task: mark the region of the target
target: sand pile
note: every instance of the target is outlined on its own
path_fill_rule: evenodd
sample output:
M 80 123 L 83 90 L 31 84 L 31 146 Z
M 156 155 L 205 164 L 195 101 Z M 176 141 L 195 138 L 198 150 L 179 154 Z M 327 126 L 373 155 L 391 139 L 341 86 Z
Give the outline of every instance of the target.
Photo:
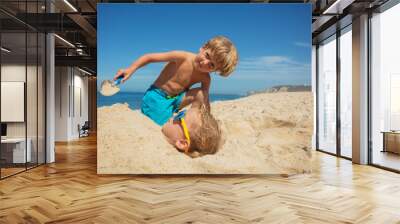
M 277 93 L 263 93 L 229 101 L 213 102 L 211 106 L 213 115 L 221 122 L 225 140 L 223 147 L 214 155 L 208 155 L 193 159 L 179 152 L 166 142 L 160 128 L 149 119 L 136 110 L 131 110 L 127 104 L 118 104 L 108 107 L 98 108 L 98 174 L 105 174 L 201 174 L 289 174 L 306 172 L 310 171 L 312 162 L 311 143 L 313 113 L 312 92 L 279 92 Z

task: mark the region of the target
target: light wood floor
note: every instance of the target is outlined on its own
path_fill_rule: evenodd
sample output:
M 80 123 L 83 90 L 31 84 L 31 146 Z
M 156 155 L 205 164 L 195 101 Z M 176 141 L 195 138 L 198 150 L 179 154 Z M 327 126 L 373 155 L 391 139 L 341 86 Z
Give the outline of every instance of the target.
M 36 167 L 38 165 L 34 164 L 29 164 L 28 162 L 27 167 L 28 168 L 25 168 L 25 164 L 19 164 L 19 167 L 5 168 L 1 168 L 1 178 L 4 178 L 15 174 L 21 172 L 25 171 L 27 169 L 31 169 Z
M 26 170 L 24 166 L 23 168 L 1 168 L 1 176 L 2 178 L 15 174 L 19 172 L 24 171 Z
M 0 181 L 0 223 L 173 223 L 372 223 L 400 223 L 400 175 L 368 166 L 352 165 L 350 161 L 340 159 L 321 153 L 316 154 L 316 170 L 312 173 L 287 177 L 277 176 L 252 176 L 246 175 L 230 176 L 141 176 L 119 175 L 97 176 L 96 171 L 96 137 L 92 137 L 67 144 L 56 144 L 56 163 L 36 168 L 15 176 Z
M 382 152 L 379 150 L 375 150 L 373 154 L 373 163 L 376 164 L 394 169 L 399 170 L 400 170 L 400 155 L 398 154 L 393 153 L 389 152 Z

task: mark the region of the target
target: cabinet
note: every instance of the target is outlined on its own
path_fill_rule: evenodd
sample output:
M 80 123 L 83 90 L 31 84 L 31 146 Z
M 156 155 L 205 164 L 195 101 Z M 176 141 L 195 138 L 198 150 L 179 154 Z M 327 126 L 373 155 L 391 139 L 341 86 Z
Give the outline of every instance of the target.
M 383 152 L 390 152 L 400 154 L 400 131 L 388 131 L 386 132 L 382 132 L 383 134 Z

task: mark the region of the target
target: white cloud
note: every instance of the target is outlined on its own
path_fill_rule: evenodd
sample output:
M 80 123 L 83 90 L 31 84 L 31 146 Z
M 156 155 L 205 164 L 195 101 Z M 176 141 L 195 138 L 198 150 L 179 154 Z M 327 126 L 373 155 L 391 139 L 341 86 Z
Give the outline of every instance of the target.
M 262 57 L 252 58 L 246 58 L 239 62 L 238 66 L 238 70 L 267 70 L 273 68 L 285 67 L 288 68 L 309 67 L 309 64 L 304 63 L 296 61 L 288 57 L 284 56 L 260 56 Z
M 237 69 L 232 76 L 233 79 L 238 79 L 242 80 L 247 79 L 252 79 L 252 80 L 269 78 L 288 77 L 311 76 L 311 71 L 310 64 L 301 62 L 294 60 L 289 57 L 285 56 L 273 55 L 275 56 L 263 56 L 255 58 L 246 58 L 239 62 Z
M 256 68 L 263 67 L 269 65 L 275 65 L 285 63 L 287 63 L 291 60 L 287 57 L 283 56 L 260 56 L 262 57 L 255 58 L 251 58 L 243 59 L 243 60 L 239 62 L 239 66 L 237 67 L 246 68 Z
M 271 65 L 275 64 L 284 63 L 290 62 L 290 59 L 286 57 L 282 56 L 264 56 L 259 59 L 260 61 L 265 63 L 266 64 Z
M 310 43 L 302 42 L 295 42 L 294 45 L 301 47 L 310 47 Z

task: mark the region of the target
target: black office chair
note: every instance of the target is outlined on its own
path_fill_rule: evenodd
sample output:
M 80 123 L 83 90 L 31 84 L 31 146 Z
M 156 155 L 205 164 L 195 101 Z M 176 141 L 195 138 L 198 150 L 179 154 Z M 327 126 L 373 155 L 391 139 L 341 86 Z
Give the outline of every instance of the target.
M 89 135 L 90 124 L 89 121 L 85 121 L 84 125 L 81 128 L 79 124 L 78 123 L 79 138 L 84 137 L 90 136 Z

